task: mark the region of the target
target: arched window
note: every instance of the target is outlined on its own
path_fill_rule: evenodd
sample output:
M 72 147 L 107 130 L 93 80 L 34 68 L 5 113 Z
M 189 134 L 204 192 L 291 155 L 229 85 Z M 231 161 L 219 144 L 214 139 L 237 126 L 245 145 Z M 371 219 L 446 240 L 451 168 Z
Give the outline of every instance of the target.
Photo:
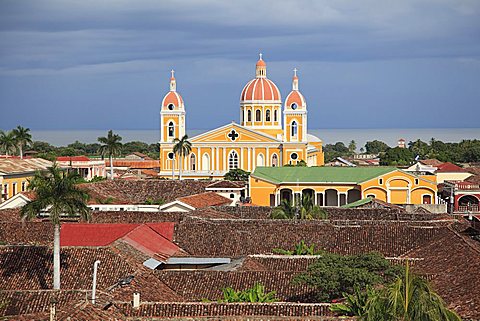
M 251 110 L 248 110 L 247 113 L 247 121 L 250 122 L 251 122 L 252 118 L 252 114 Z
M 175 126 L 173 122 L 171 122 L 173 121 L 169 122 L 168 127 L 168 137 L 174 137 L 175 131 Z
M 277 154 L 273 154 L 272 157 L 272 167 L 277 167 L 278 165 L 278 158 Z
M 196 169 L 196 158 L 195 154 L 192 153 L 190 157 L 190 170 L 195 171 Z
M 229 155 L 229 163 L 228 161 L 229 170 L 233 169 L 237 169 L 239 167 L 238 162 L 238 155 L 236 151 L 232 151 Z
M 202 157 L 202 171 L 209 171 L 210 169 L 210 156 L 206 153 L 204 153 Z
M 277 122 L 278 121 L 277 114 L 277 110 L 274 110 L 274 122 Z
M 296 121 L 293 121 L 291 125 L 291 135 L 292 137 L 296 137 L 298 133 L 298 126 Z
M 265 121 L 270 121 L 271 119 L 270 114 L 270 110 L 267 110 L 266 113 L 265 117 Z
M 257 122 L 262 120 L 261 117 L 261 112 L 258 108 L 256 111 L 255 121 L 257 121 Z
M 257 159 L 256 166 L 264 166 L 264 155 L 261 153 L 260 153 L 257 155 Z

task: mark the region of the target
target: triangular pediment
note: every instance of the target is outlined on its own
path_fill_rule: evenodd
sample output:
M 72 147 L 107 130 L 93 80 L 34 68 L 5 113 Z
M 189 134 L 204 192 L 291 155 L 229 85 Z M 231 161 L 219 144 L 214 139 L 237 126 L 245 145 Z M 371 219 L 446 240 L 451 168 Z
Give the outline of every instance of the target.
M 233 143 L 241 143 L 264 142 L 262 143 L 271 142 L 280 143 L 281 141 L 275 138 L 254 130 L 247 128 L 235 123 L 230 124 L 226 125 L 191 138 L 190 141 L 193 143 L 199 143 L 206 142 L 210 143 L 214 142 Z

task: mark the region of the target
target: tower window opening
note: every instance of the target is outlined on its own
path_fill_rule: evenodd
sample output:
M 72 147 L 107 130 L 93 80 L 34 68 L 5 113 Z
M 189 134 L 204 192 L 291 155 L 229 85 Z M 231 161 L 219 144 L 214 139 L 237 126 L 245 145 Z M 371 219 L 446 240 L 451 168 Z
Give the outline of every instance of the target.
M 261 112 L 260 110 L 256 110 L 255 122 L 256 121 L 261 121 Z
M 237 169 L 239 167 L 238 160 L 238 155 L 236 151 L 232 151 L 229 156 L 229 170 L 233 169 Z
M 298 133 L 298 126 L 296 121 L 293 121 L 291 125 L 291 135 L 292 137 L 296 137 Z
M 251 110 L 248 110 L 247 113 L 247 121 L 250 122 L 251 122 L 252 118 L 252 114 Z
M 278 121 L 277 114 L 277 110 L 274 110 L 274 116 L 273 114 L 274 122 L 276 122 Z
M 173 122 L 170 122 L 168 125 L 168 137 L 174 137 L 175 130 L 175 126 Z
M 169 110 L 173 110 L 175 106 L 174 107 L 174 103 L 173 105 L 172 103 L 167 106 L 167 107 Z
M 270 114 L 270 110 L 267 110 L 266 112 L 265 119 L 266 121 L 270 121 L 271 119 Z

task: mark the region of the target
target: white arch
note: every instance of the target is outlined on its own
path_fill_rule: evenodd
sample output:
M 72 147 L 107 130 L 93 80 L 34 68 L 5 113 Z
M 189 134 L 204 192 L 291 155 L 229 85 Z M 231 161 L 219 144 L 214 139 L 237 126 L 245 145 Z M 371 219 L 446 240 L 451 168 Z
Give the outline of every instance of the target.
M 257 155 L 256 166 L 264 166 L 264 155 L 261 153 L 260 153 Z
M 291 136 L 293 137 L 297 137 L 298 135 L 298 125 L 296 121 L 294 119 L 291 124 Z
M 209 171 L 210 169 L 210 157 L 208 153 L 204 153 L 202 157 L 202 171 Z

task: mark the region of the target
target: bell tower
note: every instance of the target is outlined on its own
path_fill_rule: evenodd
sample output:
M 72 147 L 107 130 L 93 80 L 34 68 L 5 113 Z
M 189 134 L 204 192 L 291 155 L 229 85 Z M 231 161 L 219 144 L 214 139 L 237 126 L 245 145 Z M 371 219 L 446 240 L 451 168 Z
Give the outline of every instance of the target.
M 294 68 L 294 75 L 292 81 L 292 90 L 285 99 L 284 112 L 284 139 L 288 142 L 307 142 L 307 105 L 304 97 L 299 90 L 299 80 L 297 74 L 298 69 Z
M 170 86 L 170 90 L 164 97 L 162 101 L 160 113 L 160 143 L 172 142 L 176 138 L 181 139 L 185 134 L 185 130 L 186 126 L 185 121 L 185 114 L 186 114 L 183 100 L 180 94 L 176 90 L 176 80 L 174 74 L 175 70 L 171 70 Z

